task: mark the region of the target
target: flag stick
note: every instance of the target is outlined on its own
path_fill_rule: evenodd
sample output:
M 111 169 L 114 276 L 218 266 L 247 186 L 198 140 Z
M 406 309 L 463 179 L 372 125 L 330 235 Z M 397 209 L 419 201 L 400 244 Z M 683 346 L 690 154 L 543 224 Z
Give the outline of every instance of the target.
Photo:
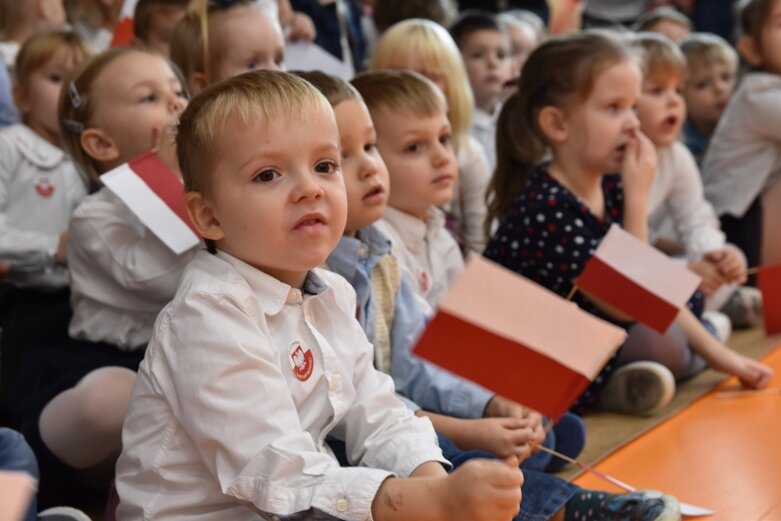
M 636 489 L 630 485 L 591 467 L 575 459 L 538 444 L 537 448 L 542 451 L 550 454 L 563 460 L 573 464 L 584 470 L 597 476 L 619 487 L 631 492 L 635 491 Z
M 571 301 L 578 290 L 579 289 L 577 284 L 574 284 L 573 286 L 565 298 L 567 299 L 565 300 Z
M 766 394 L 781 394 L 781 388 L 767 388 L 763 389 L 748 389 L 727 391 L 723 391 L 715 393 L 715 398 L 728 398 L 737 397 L 752 396 Z

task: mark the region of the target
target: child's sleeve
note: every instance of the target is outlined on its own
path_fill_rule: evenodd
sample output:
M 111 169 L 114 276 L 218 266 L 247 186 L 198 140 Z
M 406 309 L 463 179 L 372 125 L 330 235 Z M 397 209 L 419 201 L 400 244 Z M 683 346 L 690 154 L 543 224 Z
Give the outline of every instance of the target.
M 677 143 L 673 145 L 674 184 L 665 204 L 671 216 L 676 230 L 683 243 L 687 258 L 691 260 L 699 260 L 708 252 L 723 248 L 725 244 L 725 235 L 720 229 L 720 223 L 711 205 L 704 197 L 702 182 L 696 163 L 693 157 L 683 144 Z
M 470 249 L 479 253 L 484 250 L 487 240 L 484 230 L 484 224 L 487 212 L 484 196 L 491 177 L 490 167 L 484 150 L 477 140 L 470 135 L 463 143 L 463 152 L 457 155 L 460 168 L 459 190 L 451 204 L 456 205 L 461 204 L 463 213 L 461 217 L 464 221 L 464 232 L 466 244 Z
M 108 200 L 98 200 L 87 198 L 82 206 L 77 209 L 70 221 L 68 243 L 68 258 L 72 275 L 109 280 L 117 284 L 130 295 L 136 295 L 148 301 L 168 302 L 175 291 L 178 283 L 178 275 L 195 252 L 195 248 L 178 255 L 172 251 L 148 229 L 139 224 L 119 202 L 113 204 Z
M 0 261 L 10 262 L 13 269 L 28 272 L 42 271 L 48 266 L 52 265 L 59 242 L 59 234 L 52 234 L 18 229 L 9 224 L 7 216 L 9 205 L 14 204 L 9 198 L 11 184 L 18 171 L 20 165 L 19 154 L 8 140 L 0 138 Z M 17 204 L 27 204 L 23 201 L 16 201 Z M 30 208 L 29 212 L 35 212 L 36 208 Z
M 396 297 L 391 333 L 391 373 L 397 390 L 422 408 L 431 412 L 463 418 L 481 418 L 487 404 L 494 395 L 491 391 L 442 369 L 414 355 L 412 349 L 425 328 L 425 315 L 419 307 L 409 282 L 404 273 Z
M 288 516 L 313 509 L 342 520 L 363 521 L 370 517 L 371 504 L 382 482 L 394 473 L 379 467 L 341 467 L 301 425 L 296 404 L 280 367 L 279 357 L 261 314 L 247 289 L 230 293 L 195 293 L 175 302 L 170 314 L 162 314 L 149 352 L 153 384 L 168 402 L 174 415 L 225 495 L 267 515 Z M 372 420 L 384 425 L 395 417 L 383 419 L 384 410 L 369 410 Z M 373 438 L 368 430 L 360 439 L 370 444 Z M 157 342 L 170 348 L 160 350 Z M 394 403 L 392 386 L 387 386 Z M 400 438 L 409 438 L 405 433 L 399 432 Z M 367 396 L 367 404 L 375 403 Z M 396 452 L 404 453 L 400 445 Z M 360 389 L 370 395 L 369 389 Z
M 751 128 L 751 132 L 759 138 L 774 142 L 781 143 L 781 78 L 775 75 L 763 74 L 753 77 L 749 76 L 746 81 L 750 78 L 752 83 L 748 88 L 745 99 L 744 112 L 741 116 L 743 121 Z

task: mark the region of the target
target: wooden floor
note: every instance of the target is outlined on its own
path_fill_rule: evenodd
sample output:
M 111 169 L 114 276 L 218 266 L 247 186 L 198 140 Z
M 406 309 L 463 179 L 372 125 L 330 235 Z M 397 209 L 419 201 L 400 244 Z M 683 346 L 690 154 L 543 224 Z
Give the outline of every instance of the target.
M 637 487 L 658 489 L 675 495 L 684 501 L 715 510 L 716 514 L 706 520 L 781 520 L 781 446 L 777 443 L 781 432 L 781 394 L 761 394 L 749 396 L 726 398 L 705 392 L 724 378 L 709 371 L 682 385 L 676 400 L 662 418 L 640 419 L 603 414 L 587 416 L 589 443 L 581 459 L 592 463 L 609 452 L 595 467 L 600 470 Z M 781 387 L 781 349 L 770 350 L 781 342 L 779 337 L 767 338 L 758 330 L 736 334 L 729 344 L 735 349 L 754 356 L 771 351 L 765 360 L 775 368 L 776 375 L 771 387 Z M 583 487 L 617 490 L 599 478 L 584 473 L 574 481 Z M 737 382 L 732 380 L 722 383 L 718 390 L 737 387 Z

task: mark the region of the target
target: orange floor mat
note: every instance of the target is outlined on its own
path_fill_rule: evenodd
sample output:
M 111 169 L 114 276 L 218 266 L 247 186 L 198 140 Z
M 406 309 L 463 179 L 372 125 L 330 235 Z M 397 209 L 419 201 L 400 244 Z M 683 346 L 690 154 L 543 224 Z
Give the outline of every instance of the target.
M 758 394 L 727 398 L 718 398 L 715 392 L 736 388 L 736 381 L 730 380 L 657 427 L 619 449 L 598 463 L 595 468 L 638 488 L 657 489 L 674 495 L 682 501 L 716 511 L 714 515 L 700 519 L 739 521 L 781 520 L 781 394 Z M 618 489 L 592 474 L 583 474 L 573 481 L 584 488 L 614 490 Z M 777 349 L 763 360 L 774 368 L 775 375 L 770 387 L 781 388 L 781 349 Z

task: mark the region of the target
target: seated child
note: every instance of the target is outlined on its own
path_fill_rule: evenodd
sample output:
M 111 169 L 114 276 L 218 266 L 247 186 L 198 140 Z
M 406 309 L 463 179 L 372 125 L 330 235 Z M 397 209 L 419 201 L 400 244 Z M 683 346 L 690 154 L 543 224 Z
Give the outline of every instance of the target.
M 412 356 L 412 344 L 421 331 L 425 320 L 411 293 L 409 284 L 391 255 L 389 242 L 372 224 L 381 217 L 388 191 L 388 173 L 376 147 L 376 136 L 368 110 L 355 90 L 342 80 L 316 72 L 299 73 L 324 93 L 334 108 L 340 139 L 343 161 L 342 165 L 347 195 L 347 223 L 344 234 L 336 248 L 328 257 L 327 267 L 346 277 L 358 296 L 357 317 L 375 350 L 375 367 L 393 376 L 397 390 L 416 401 L 410 405 L 417 414 L 429 417 L 438 433 L 443 455 L 457 467 L 476 456 L 505 457 L 511 453 L 523 460 L 540 440 L 530 436 L 532 423 L 526 425 L 520 420 L 531 417 L 520 406 L 498 396 L 492 396 L 484 389 Z M 620 504 L 629 498 L 616 497 L 606 501 L 606 493 L 581 490 L 557 478 L 539 473 L 530 465 L 541 453 L 523 462 L 524 478 L 521 518 L 556 518 L 557 513 L 596 510 L 602 518 L 610 508 L 600 509 L 595 503 Z M 583 423 L 573 415 L 567 414 L 553 427 L 557 435 L 549 446 L 575 457 L 582 446 Z M 572 451 L 571 441 L 560 444 L 557 428 L 580 429 L 580 447 Z M 503 409 L 514 417 L 488 417 Z M 648 503 L 658 504 L 659 500 L 648 497 Z M 590 497 L 594 500 L 589 506 L 585 504 Z
M 781 170 L 781 79 L 781 53 L 776 52 L 777 47 L 774 43 L 781 33 L 781 26 L 772 21 L 781 16 L 781 0 L 750 0 L 743 3 L 740 17 L 742 34 L 738 43 L 738 50 L 751 69 L 743 78 L 717 126 L 703 161 L 702 172 L 705 195 L 719 217 L 728 241 L 740 247 L 746 256 L 749 266 L 757 266 L 761 262 L 763 233 L 770 237 L 778 233 L 778 222 L 763 218 L 762 196 L 778 183 Z
M 0 383 L 0 409 L 4 410 L 22 353 L 39 346 L 60 343 L 66 339 L 70 309 L 66 263 L 67 229 L 71 214 L 87 192 L 87 182 L 62 149 L 57 113 L 57 103 L 65 76 L 87 55 L 84 41 L 73 32 L 47 31 L 36 35 L 27 40 L 17 56 L 14 93 L 23 122 L 0 129 L 0 263 L 7 265 L 7 272 L 0 276 Z
M 465 11 L 450 28 L 450 32 L 461 53 L 475 100 L 475 105 L 470 133 L 483 145 L 491 173 L 496 166 L 496 147 L 495 143 L 496 123 L 501 106 L 502 95 L 506 83 L 517 76 L 513 75 L 509 34 L 504 24 L 500 22 L 498 16 L 490 13 L 477 11 Z
M 735 88 L 738 65 L 737 53 L 729 43 L 717 35 L 708 33 L 692 33 L 681 41 L 680 47 L 686 59 L 687 71 L 683 93 L 686 105 L 688 118 L 683 130 L 685 143 L 699 164 L 703 157 L 717 125 Z
M 258 69 L 279 70 L 283 67 L 284 51 L 284 39 L 275 10 L 264 3 L 253 0 L 238 0 L 231 2 L 213 2 L 209 0 L 193 0 L 185 16 L 176 26 L 171 44 L 171 60 L 181 69 L 191 93 L 196 94 L 212 83 L 249 71 Z
M 99 53 L 109 48 L 114 36 L 115 31 L 124 2 L 124 0 L 66 0 L 65 5 L 68 19 L 76 32 L 80 34 L 88 43 L 93 52 Z
M 429 420 L 415 417 L 394 395 L 392 379 L 372 368 L 373 351 L 355 317 L 356 295 L 344 278 L 318 268 L 340 239 L 346 223 L 346 192 L 340 169 L 339 137 L 332 109 L 320 93 L 304 80 L 282 72 L 258 71 L 217 83 L 196 96 L 180 120 L 177 154 L 186 180 L 188 214 L 212 251 L 200 251 L 186 269 L 174 300 L 161 312 L 133 391 L 133 399 L 123 433 L 123 451 L 117 465 L 118 520 L 164 519 L 233 520 L 270 519 L 481 520 L 508 519 L 518 511 L 522 478 L 516 460 L 469 462 L 448 476 Z M 327 443 L 329 437 L 344 441 L 349 467 L 341 467 Z
M 450 203 L 458 177 L 458 167 L 451 140 L 452 130 L 447 114 L 447 105 L 442 94 L 431 81 L 419 74 L 409 71 L 381 71 L 357 77 L 353 82 L 368 107 L 377 132 L 377 147 L 388 169 L 392 189 L 389 194 L 382 219 L 376 225 L 391 241 L 391 251 L 408 273 L 415 292 L 433 308 L 443 298 L 454 279 L 463 270 L 464 264 L 457 242 L 446 230 L 444 214 L 438 207 Z
M 686 65 L 685 59 L 678 47 L 665 36 L 641 32 L 633 41 L 633 46 L 641 51 L 644 73 L 642 93 L 638 101 L 638 115 L 641 130 L 657 148 L 658 166 L 648 201 L 649 232 L 651 244 L 665 237 L 664 225 L 669 220 L 680 243 L 689 268 L 703 278 L 699 288 L 707 298 L 708 308 L 720 309 L 741 284 L 746 281 L 746 260 L 739 248 L 726 243 L 718 219 L 703 194 L 701 180 L 697 166 L 690 152 L 678 139 L 685 118 L 686 108 L 682 94 Z M 708 311 L 703 315 L 715 325 L 727 318 L 714 311 Z M 729 327 L 724 327 L 718 337 L 725 342 Z
M 68 476 L 90 470 L 93 478 L 110 478 L 121 441 L 121 431 L 137 366 L 150 337 L 155 318 L 174 293 L 184 266 L 194 254 L 194 249 L 177 255 L 147 229 L 121 200 L 108 189 L 101 189 L 85 198 L 73 213 L 68 230 L 68 258 L 73 314 L 69 326 L 70 340 L 64 345 L 49 346 L 22 360 L 12 412 L 13 419 L 36 451 L 42 471 L 42 486 L 61 486 L 47 479 L 47 469 Z M 96 186 L 100 186 L 100 175 L 154 148 L 173 169 L 176 165 L 171 132 L 187 101 L 180 80 L 167 61 L 156 53 L 129 47 L 109 50 L 82 64 L 69 78 L 58 105 L 65 149 Z M 64 483 L 78 481 L 63 476 Z
M 170 47 L 175 27 L 184 16 L 190 0 L 138 0 L 133 17 L 133 23 L 134 43 L 138 46 L 157 52 L 166 58 L 170 58 Z
M 529 55 L 547 36 L 546 26 L 542 19 L 534 12 L 520 9 L 515 9 L 500 14 L 499 19 L 506 27 L 510 40 L 510 50 L 512 65 L 512 78 L 517 80 L 521 73 L 522 68 Z
M 657 7 L 639 17 L 632 28 L 638 32 L 651 32 L 660 34 L 667 37 L 677 44 L 692 31 L 693 25 L 691 21 L 685 14 L 671 7 Z

